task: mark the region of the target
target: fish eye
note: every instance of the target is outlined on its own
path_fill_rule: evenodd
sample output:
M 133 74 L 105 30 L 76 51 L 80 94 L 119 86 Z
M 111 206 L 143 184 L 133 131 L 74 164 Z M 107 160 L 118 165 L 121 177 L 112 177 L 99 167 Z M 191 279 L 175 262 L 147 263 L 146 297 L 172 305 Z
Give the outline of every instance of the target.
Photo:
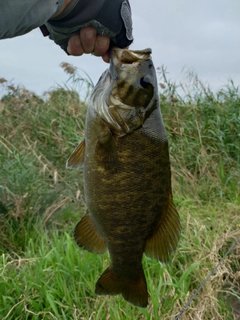
M 150 83 L 151 83 L 150 78 L 145 76 L 146 77 L 142 77 L 140 80 L 140 84 L 144 89 L 147 88 Z

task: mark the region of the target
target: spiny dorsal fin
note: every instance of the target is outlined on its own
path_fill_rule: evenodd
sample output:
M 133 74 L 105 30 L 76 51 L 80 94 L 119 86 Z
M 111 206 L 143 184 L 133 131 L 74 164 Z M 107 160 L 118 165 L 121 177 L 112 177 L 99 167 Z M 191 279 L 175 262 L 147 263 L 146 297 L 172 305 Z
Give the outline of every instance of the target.
M 99 234 L 92 222 L 90 217 L 87 213 L 80 221 L 76 226 L 74 232 L 74 236 L 75 240 L 79 246 L 91 252 L 102 254 L 106 252 L 107 248 L 106 244 Z
M 66 166 L 67 168 L 76 169 L 82 167 L 84 162 L 85 146 L 85 138 L 75 149 L 72 154 L 67 161 Z
M 158 227 L 152 236 L 152 237 L 147 240 L 145 247 L 145 254 L 150 257 L 159 260 L 163 262 L 167 262 L 169 258 L 170 253 L 176 249 L 180 234 L 181 229 L 180 220 L 178 213 L 172 201 L 172 196 L 170 196 L 169 205 L 168 203 L 167 210 L 161 216 Z

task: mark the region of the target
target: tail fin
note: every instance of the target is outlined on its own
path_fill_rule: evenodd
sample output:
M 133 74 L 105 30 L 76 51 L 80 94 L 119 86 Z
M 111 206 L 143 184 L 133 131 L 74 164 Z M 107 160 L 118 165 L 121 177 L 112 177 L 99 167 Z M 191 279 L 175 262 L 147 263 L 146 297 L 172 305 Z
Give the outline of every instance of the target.
M 122 294 L 123 298 L 127 301 L 131 303 L 136 306 L 143 307 L 147 307 L 148 301 L 148 297 L 147 286 L 145 276 L 142 269 L 139 276 L 133 279 L 125 278 L 120 278 L 116 277 L 109 266 L 104 272 L 99 279 L 96 284 L 95 293 L 99 295 L 115 295 Z

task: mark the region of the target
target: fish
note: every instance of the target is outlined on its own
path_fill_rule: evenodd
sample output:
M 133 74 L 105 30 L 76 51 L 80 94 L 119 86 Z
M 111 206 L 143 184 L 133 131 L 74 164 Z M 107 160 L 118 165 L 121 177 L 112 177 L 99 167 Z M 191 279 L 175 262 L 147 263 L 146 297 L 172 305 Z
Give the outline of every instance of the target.
M 160 109 L 157 78 L 151 55 L 153 51 L 149 48 L 142 50 L 133 50 L 113 48 L 111 53 L 110 66 L 101 76 L 90 97 L 86 118 L 84 139 L 76 148 L 67 161 L 67 168 L 83 168 L 84 192 L 87 209 L 86 214 L 76 226 L 74 233 L 75 242 L 82 248 L 97 254 L 104 254 L 108 249 L 111 261 L 109 267 L 105 270 L 96 283 L 94 292 L 99 295 L 122 295 L 125 300 L 136 306 L 144 308 L 148 305 L 148 293 L 147 284 L 142 264 L 143 254 L 162 262 L 167 262 L 171 253 L 176 250 L 180 236 L 181 228 L 180 218 L 174 205 L 172 192 L 168 140 Z

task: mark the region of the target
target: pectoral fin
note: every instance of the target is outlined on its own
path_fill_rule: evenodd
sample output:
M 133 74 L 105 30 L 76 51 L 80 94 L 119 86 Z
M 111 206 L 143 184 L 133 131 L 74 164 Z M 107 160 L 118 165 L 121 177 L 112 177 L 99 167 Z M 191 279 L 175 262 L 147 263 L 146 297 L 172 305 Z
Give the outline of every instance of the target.
M 74 232 L 74 236 L 75 240 L 79 246 L 91 252 L 102 254 L 107 251 L 107 247 L 105 242 L 101 237 L 92 222 L 90 217 L 87 213 L 80 221 L 76 226 Z
M 180 219 L 175 207 L 172 201 L 172 197 L 170 197 L 170 200 L 165 212 L 161 215 L 161 218 L 156 229 L 151 237 L 147 241 L 145 247 L 145 254 L 150 257 L 159 260 L 163 262 L 167 262 L 169 257 L 170 253 L 176 249 L 177 245 L 180 235 L 181 227 L 180 223 Z
M 67 168 L 76 169 L 82 167 L 84 162 L 85 146 L 85 138 L 76 148 L 73 152 L 72 154 L 67 161 L 66 166 Z

